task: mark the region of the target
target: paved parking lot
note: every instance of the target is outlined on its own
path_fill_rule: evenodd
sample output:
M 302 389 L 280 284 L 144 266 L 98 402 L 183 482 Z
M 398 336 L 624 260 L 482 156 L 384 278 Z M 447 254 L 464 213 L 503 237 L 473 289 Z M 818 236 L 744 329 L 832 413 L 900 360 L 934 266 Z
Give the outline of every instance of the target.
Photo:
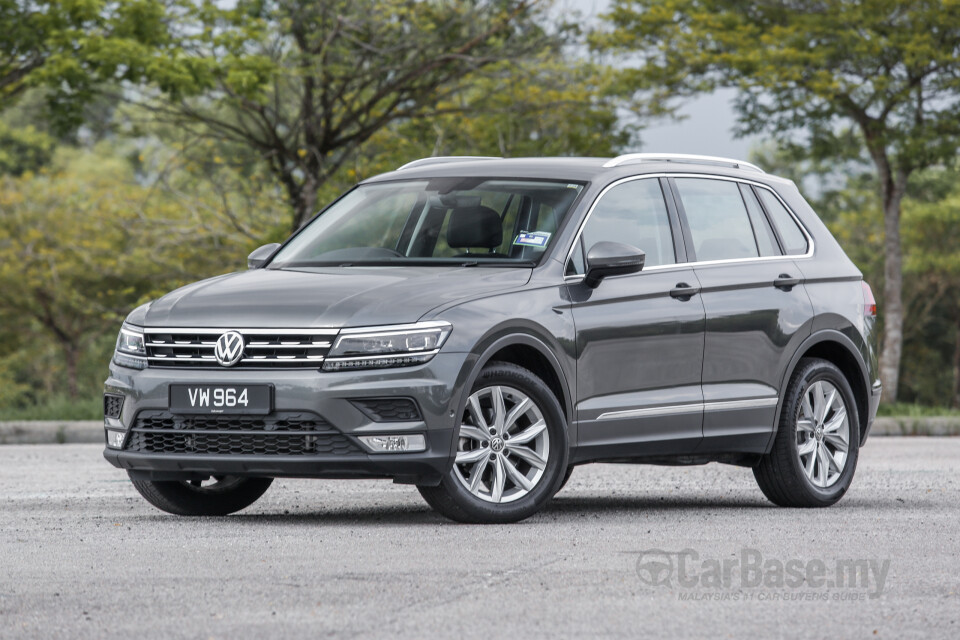
M 124 475 L 102 460 L 99 445 L 0 446 L 0 637 L 249 638 L 286 637 L 640 637 L 960 637 L 960 438 L 875 438 L 865 447 L 851 493 L 835 508 L 814 511 L 775 509 L 760 495 L 749 470 L 717 465 L 687 468 L 609 465 L 581 467 L 547 511 L 519 525 L 484 527 L 451 524 L 430 512 L 413 488 L 382 481 L 277 481 L 264 498 L 245 512 L 222 519 L 184 519 L 158 513 L 136 494 Z

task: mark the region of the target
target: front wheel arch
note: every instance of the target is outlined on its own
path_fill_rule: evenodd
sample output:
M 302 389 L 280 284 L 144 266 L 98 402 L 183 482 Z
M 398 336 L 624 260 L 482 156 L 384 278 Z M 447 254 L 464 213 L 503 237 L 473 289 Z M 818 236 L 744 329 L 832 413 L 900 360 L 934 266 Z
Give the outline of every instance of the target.
M 523 333 L 510 333 L 496 338 L 481 348 L 478 355 L 468 358 L 464 368 L 465 372 L 459 376 L 458 384 L 460 388 L 459 396 L 452 416 L 454 429 L 458 426 L 458 421 L 465 411 L 470 392 L 485 366 L 492 362 L 505 362 L 519 366 L 530 371 L 541 379 L 551 390 L 559 403 L 564 415 L 570 444 L 576 443 L 575 434 L 570 431 L 573 423 L 573 412 L 572 395 L 568 379 L 558 359 L 546 343 L 531 334 Z M 451 461 L 456 447 L 456 437 L 451 444 Z

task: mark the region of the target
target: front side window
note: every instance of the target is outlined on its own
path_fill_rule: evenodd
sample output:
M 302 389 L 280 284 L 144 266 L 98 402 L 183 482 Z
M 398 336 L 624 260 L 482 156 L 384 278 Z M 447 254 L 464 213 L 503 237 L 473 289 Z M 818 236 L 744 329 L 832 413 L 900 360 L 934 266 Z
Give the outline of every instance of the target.
M 561 221 L 583 188 L 583 184 L 554 181 L 494 179 L 472 177 L 389 182 L 361 185 L 336 202 L 308 225 L 276 255 L 270 264 L 270 268 L 345 265 L 473 264 L 485 265 L 535 264 L 550 245 Z
M 686 216 L 697 262 L 759 257 L 759 252 L 748 213 L 736 182 L 721 180 L 694 178 L 676 178 L 675 182 Z
M 615 186 L 605 193 L 597 203 L 581 234 L 586 252 L 595 244 L 602 241 L 620 242 L 642 250 L 646 253 L 645 267 L 675 264 L 676 258 L 669 218 L 659 180 L 651 178 L 628 181 Z

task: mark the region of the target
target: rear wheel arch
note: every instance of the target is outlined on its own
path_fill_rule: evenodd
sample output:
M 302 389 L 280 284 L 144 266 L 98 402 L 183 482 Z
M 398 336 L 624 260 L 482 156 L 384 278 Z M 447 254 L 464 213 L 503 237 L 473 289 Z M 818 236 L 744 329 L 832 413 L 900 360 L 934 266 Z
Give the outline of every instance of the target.
M 866 431 L 869 411 L 870 388 L 868 382 L 868 369 L 855 344 L 844 334 L 835 330 L 822 330 L 808 337 L 797 350 L 785 371 L 781 383 L 781 391 L 785 389 L 802 358 L 819 358 L 830 362 L 839 368 L 851 386 L 858 411 L 859 427 L 859 437 L 861 442 Z M 777 414 L 778 425 L 784 402 L 783 392 L 781 392 Z M 775 431 L 767 448 L 772 447 Z

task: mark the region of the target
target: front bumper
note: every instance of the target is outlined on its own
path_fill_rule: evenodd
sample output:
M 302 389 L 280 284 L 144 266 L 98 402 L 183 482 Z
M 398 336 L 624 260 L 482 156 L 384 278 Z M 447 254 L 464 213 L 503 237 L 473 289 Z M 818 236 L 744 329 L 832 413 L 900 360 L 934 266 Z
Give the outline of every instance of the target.
M 126 432 L 122 449 L 106 447 L 103 456 L 112 464 L 144 479 L 165 480 L 191 479 L 216 475 L 281 477 L 352 478 L 358 477 L 393 478 L 401 482 L 436 483 L 453 463 L 455 414 L 466 372 L 467 354 L 441 353 L 426 364 L 414 367 L 346 372 L 324 372 L 313 370 L 213 370 L 148 368 L 139 372 L 112 364 L 104 392 L 125 397 L 119 418 L 105 420 L 105 427 Z M 139 413 L 168 411 L 169 383 L 184 384 L 274 384 L 274 412 L 311 412 L 354 445 L 349 455 L 325 453 L 289 455 L 261 454 L 158 453 L 129 450 Z M 413 398 L 418 405 L 421 419 L 405 421 L 376 421 L 350 400 L 387 397 Z M 404 453 L 372 453 L 358 437 L 366 435 L 405 435 L 422 434 L 427 442 L 425 451 Z

